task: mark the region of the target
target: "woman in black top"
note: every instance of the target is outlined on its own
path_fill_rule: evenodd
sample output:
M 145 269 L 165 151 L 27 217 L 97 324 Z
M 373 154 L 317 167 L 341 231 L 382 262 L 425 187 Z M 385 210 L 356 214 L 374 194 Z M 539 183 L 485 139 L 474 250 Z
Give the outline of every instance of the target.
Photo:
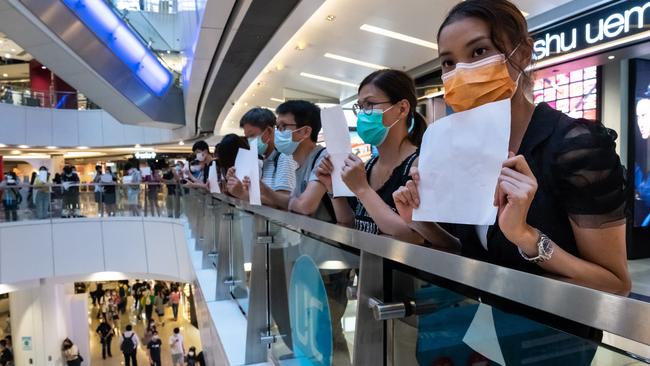
M 416 233 L 410 230 L 406 222 L 398 214 L 391 194 L 409 180 L 409 169 L 417 162 L 418 150 L 426 125 L 423 117 L 414 110 L 417 102 L 413 80 L 406 74 L 400 71 L 387 69 L 373 72 L 360 83 L 358 103 L 353 107 L 358 119 L 357 131 L 364 142 L 377 146 L 378 153 L 364 168 L 364 163 L 354 154 L 349 155 L 342 170 L 342 180 L 356 196 L 349 205 L 347 198 L 333 198 L 332 202 L 338 223 L 371 233 L 391 235 L 407 241 L 422 242 L 422 238 Z M 332 192 L 331 177 L 333 166 L 328 155 L 318 168 L 319 181 L 327 187 L 328 192 Z
M 451 230 L 461 241 L 463 253 L 476 258 L 534 273 L 546 272 L 562 277 L 574 283 L 614 293 L 627 294 L 631 286 L 626 260 L 624 172 L 615 150 L 616 134 L 597 122 L 571 118 L 543 103 L 536 107 L 526 97 L 532 83 L 525 70 L 531 64 L 532 40 L 528 34 L 526 21 L 517 8 L 506 0 L 485 1 L 469 0 L 457 5 L 449 14 L 438 33 L 440 57 L 444 75 L 453 72 L 457 63 L 471 63 L 501 54 L 506 56 L 504 64 L 514 87 L 510 93 L 490 97 L 482 93 L 481 84 L 472 84 L 469 90 L 485 97 L 483 103 L 512 98 L 510 156 L 504 163 L 495 192 L 495 204 L 498 208 L 498 219 L 489 229 L 456 224 Z M 394 194 L 400 214 L 405 220 L 410 221 L 412 209 L 420 204 L 416 186 L 419 181 L 417 171 L 411 171 L 414 179 Z M 459 107 L 454 102 L 463 100 L 457 95 L 450 95 L 447 88 L 445 99 L 449 105 Z M 534 263 L 529 260 L 540 255 L 541 261 Z M 493 86 L 496 80 L 483 80 Z

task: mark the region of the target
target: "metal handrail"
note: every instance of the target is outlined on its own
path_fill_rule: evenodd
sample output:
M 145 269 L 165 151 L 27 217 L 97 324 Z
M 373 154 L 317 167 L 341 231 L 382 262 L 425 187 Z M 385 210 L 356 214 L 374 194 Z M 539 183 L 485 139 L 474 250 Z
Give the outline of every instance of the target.
M 304 233 L 313 235 L 396 262 L 421 271 L 456 282 L 499 297 L 552 314 L 638 342 L 650 345 L 650 303 L 612 294 L 547 277 L 536 275 L 438 250 L 403 242 L 390 237 L 375 235 L 314 219 L 306 216 L 278 210 L 270 207 L 250 205 L 246 202 L 221 194 L 213 194 L 213 198 L 293 230 L 299 229 Z

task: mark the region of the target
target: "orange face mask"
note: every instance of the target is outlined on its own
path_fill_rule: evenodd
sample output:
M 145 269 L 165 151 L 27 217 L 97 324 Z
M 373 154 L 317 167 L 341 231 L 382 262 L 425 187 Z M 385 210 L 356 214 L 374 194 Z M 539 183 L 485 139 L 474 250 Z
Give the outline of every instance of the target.
M 515 94 L 519 77 L 516 82 L 512 80 L 509 74 L 505 56 L 502 54 L 498 54 L 473 63 L 458 63 L 453 71 L 447 73 L 442 76 L 443 83 L 445 88 L 445 101 L 452 108 L 454 112 L 460 112 L 475 108 L 485 104 L 510 98 Z

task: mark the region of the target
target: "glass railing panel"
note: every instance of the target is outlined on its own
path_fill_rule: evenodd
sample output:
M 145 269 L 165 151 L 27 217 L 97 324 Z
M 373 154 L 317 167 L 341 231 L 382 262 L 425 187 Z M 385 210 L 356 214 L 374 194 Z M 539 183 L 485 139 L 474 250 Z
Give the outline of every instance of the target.
M 232 237 L 230 257 L 231 262 L 230 271 L 230 291 L 232 298 L 237 301 L 244 314 L 248 314 L 248 305 L 250 286 L 250 277 L 252 262 L 252 250 L 256 239 L 254 221 L 254 216 L 243 211 L 236 210 L 233 215 L 232 226 L 233 233 Z
M 41 91 L 33 90 L 27 87 L 16 85 L 5 84 L 0 91 L 0 103 L 36 107 L 59 109 L 76 109 L 81 110 L 100 109 L 98 105 L 89 100 L 82 94 L 75 91 Z
M 603 332 L 550 315 L 532 311 L 503 300 L 482 296 L 475 291 L 470 297 L 447 288 L 455 286 L 447 281 L 440 285 L 421 280 L 409 274 L 393 269 L 391 303 L 406 304 L 405 311 L 409 316 L 392 320 L 386 323 L 388 328 L 389 365 L 475 365 L 620 365 L 643 364 L 640 359 L 600 344 Z M 564 330 L 529 319 L 529 315 L 539 319 L 546 319 Z M 472 291 L 464 288 L 463 292 Z
M 348 288 L 353 284 L 359 263 L 359 255 L 327 243 L 271 223 L 271 231 L 274 243 L 269 246 L 269 267 L 270 313 L 272 322 L 271 333 L 279 335 L 278 339 L 271 347 L 272 356 L 277 363 L 290 365 L 297 364 L 310 364 L 308 360 L 318 360 L 318 364 L 351 365 L 355 329 L 356 311 L 356 300 L 348 300 Z

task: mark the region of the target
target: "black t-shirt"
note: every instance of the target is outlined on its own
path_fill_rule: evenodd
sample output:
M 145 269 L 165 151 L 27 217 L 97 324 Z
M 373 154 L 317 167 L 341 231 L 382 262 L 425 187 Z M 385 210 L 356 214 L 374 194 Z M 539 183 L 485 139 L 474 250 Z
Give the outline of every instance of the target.
M 168 195 L 175 195 L 176 193 L 176 183 L 167 183 L 166 185 L 168 193 Z M 167 182 L 173 181 L 174 177 L 174 174 L 170 171 L 169 171 L 164 174 L 163 173 L 162 179 Z
M 419 155 L 419 151 L 416 151 L 405 159 L 400 165 L 395 168 L 386 182 L 376 192 L 387 205 L 395 212 L 397 212 L 393 197 L 393 193 L 400 187 L 405 185 L 411 178 L 409 175 L 413 163 Z M 375 234 L 381 233 L 375 222 L 369 215 L 362 203 L 356 197 L 349 200 L 355 215 L 355 221 L 354 225 L 357 230 Z M 366 178 L 370 181 L 371 172 L 378 158 L 375 155 L 366 165 Z
M 162 342 L 161 339 L 155 339 L 157 340 L 152 340 L 148 343 L 147 348 L 149 349 L 151 357 L 155 359 L 160 359 L 161 349 Z
M 624 170 L 615 151 L 616 132 L 606 128 L 599 122 L 571 118 L 544 103 L 536 107 L 518 153 L 524 156 L 538 182 L 538 189 L 528 213 L 527 222 L 548 236 L 554 243 L 573 255 L 580 257 L 571 225 L 570 219 L 580 227 L 591 228 L 600 228 L 620 224 L 625 221 L 625 183 Z M 532 273 L 545 273 L 540 267 L 522 258 L 516 246 L 508 241 L 496 223 L 487 230 L 487 250 L 481 243 L 474 225 L 452 225 L 452 233 L 461 240 L 464 255 Z
M 113 335 L 113 331 L 111 326 L 105 322 L 102 322 L 98 327 L 96 331 L 98 333 L 99 333 L 102 338 L 107 338 Z

